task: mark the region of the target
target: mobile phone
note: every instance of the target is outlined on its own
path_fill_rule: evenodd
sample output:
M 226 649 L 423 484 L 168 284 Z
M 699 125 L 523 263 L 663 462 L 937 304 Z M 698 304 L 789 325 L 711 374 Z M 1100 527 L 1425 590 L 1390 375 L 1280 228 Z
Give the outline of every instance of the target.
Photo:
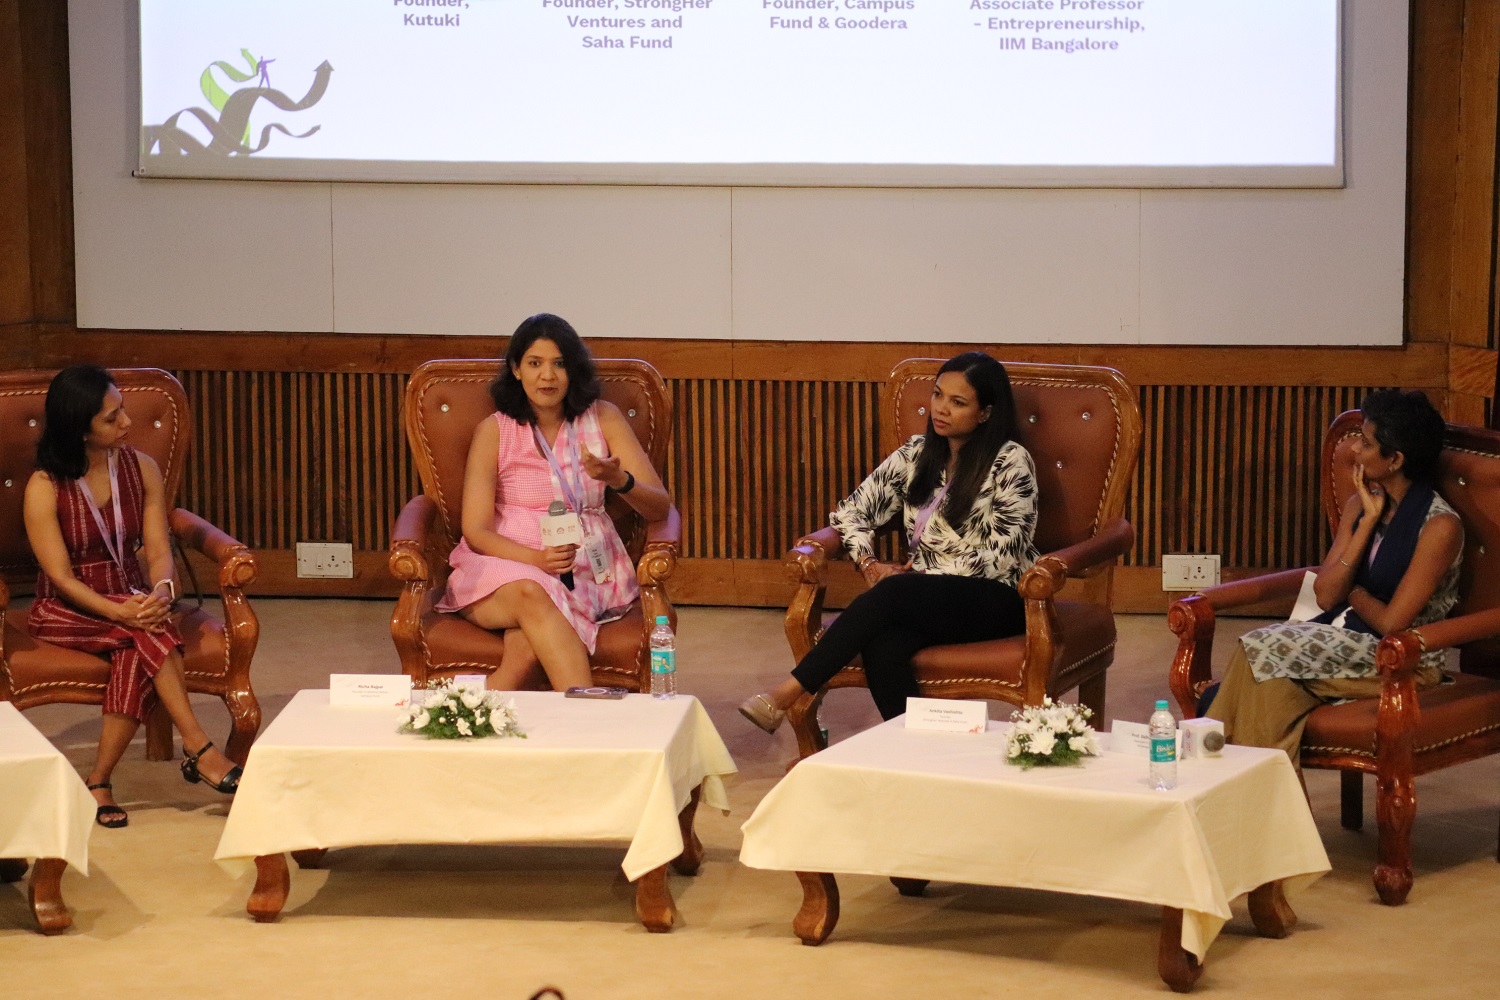
M 627 688 L 615 686 L 573 686 L 565 689 L 564 696 L 568 698 L 601 699 L 615 700 L 622 699 L 628 692 Z

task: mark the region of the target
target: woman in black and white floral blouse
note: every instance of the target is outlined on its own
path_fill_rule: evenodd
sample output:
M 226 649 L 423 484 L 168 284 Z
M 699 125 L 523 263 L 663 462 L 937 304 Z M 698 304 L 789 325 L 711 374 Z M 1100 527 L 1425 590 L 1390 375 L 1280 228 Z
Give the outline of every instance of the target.
M 906 698 L 919 694 L 911 662 L 918 650 L 935 645 L 975 642 L 1018 635 L 1024 631 L 1024 609 L 1015 584 L 1037 557 L 1033 539 L 1037 513 L 1037 487 L 1032 457 L 1013 437 L 1016 423 L 1010 383 L 1002 365 L 982 352 L 966 352 L 941 367 L 930 403 L 928 428 L 889 456 L 829 518 L 871 588 L 854 600 L 783 683 L 740 704 L 740 712 L 767 732 L 774 732 L 797 696 L 816 692 L 857 655 L 862 659 L 869 689 L 883 719 L 904 714 Z M 874 530 L 900 513 L 911 546 L 906 564 L 878 563 L 873 554 Z

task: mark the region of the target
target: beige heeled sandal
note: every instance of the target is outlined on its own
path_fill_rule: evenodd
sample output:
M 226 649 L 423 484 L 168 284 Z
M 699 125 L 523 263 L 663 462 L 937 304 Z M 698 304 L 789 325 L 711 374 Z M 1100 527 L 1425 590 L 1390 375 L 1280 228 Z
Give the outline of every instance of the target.
M 767 694 L 759 693 L 741 703 L 738 707 L 740 714 L 768 734 L 774 734 L 786 716 L 785 710 L 778 708 Z

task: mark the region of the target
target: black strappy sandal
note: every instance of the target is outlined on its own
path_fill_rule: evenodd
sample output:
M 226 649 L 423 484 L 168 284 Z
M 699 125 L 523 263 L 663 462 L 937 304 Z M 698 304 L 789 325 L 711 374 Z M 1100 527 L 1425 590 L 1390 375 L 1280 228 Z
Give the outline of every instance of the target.
M 124 809 L 117 805 L 99 805 L 96 811 L 96 823 L 104 828 L 117 829 L 127 826 L 129 821 L 128 815 Z M 112 783 L 107 782 L 86 785 L 90 791 L 97 790 L 112 790 Z
M 216 783 L 211 781 L 201 774 L 198 765 L 199 758 L 215 745 L 210 741 L 195 753 L 188 753 L 184 747 L 184 759 L 181 765 L 181 771 L 185 780 L 189 783 L 201 782 L 222 794 L 234 795 L 244 770 L 236 764 Z

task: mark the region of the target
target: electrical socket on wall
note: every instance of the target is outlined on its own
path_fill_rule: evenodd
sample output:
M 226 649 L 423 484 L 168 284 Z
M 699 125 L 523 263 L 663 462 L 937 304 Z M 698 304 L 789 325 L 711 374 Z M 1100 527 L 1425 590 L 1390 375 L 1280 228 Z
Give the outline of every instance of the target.
M 342 578 L 351 579 L 353 575 L 352 543 L 330 543 L 298 542 L 296 546 L 297 574 L 299 578 Z
M 1163 556 L 1162 571 L 1163 575 L 1162 590 L 1167 591 L 1195 591 L 1218 584 L 1220 580 L 1220 556 L 1216 554 L 1179 554 Z

